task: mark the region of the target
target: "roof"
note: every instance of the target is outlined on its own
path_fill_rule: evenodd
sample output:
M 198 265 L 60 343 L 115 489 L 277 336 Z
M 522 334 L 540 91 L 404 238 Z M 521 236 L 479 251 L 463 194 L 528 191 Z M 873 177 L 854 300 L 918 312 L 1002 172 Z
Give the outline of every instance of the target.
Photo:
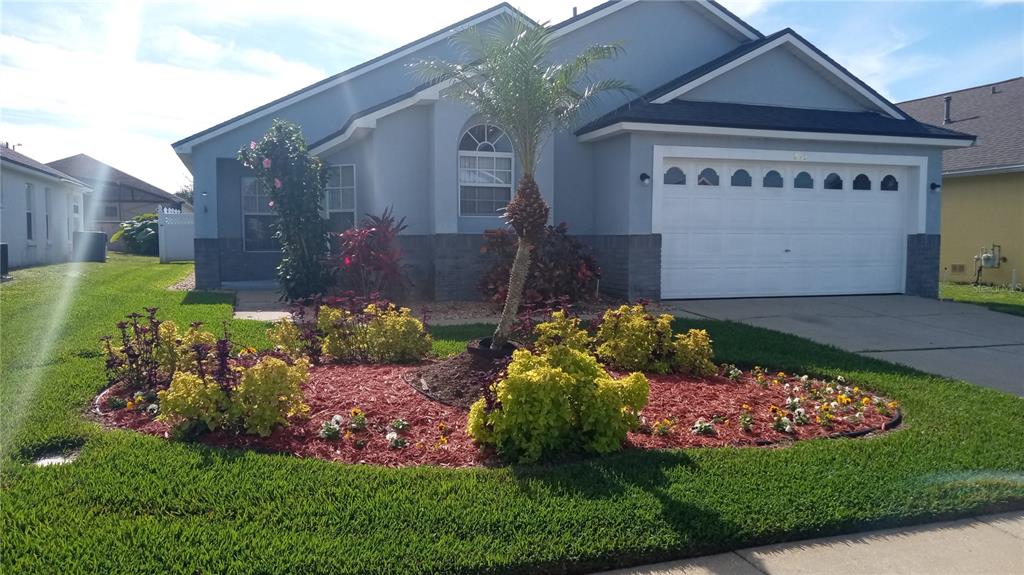
M 948 174 L 1007 168 L 1024 168 L 1024 76 L 1004 81 L 931 96 L 901 103 L 899 107 L 919 121 L 938 124 L 977 136 L 975 147 L 946 151 L 944 155 L 944 172 Z M 944 99 L 950 96 L 951 122 L 944 125 Z
M 153 185 L 84 154 L 80 154 L 54 161 L 46 165 L 53 169 L 57 169 L 72 175 L 80 180 L 87 181 L 95 185 L 101 183 L 112 183 L 132 187 L 170 201 L 178 203 L 185 203 L 182 199 Z
M 580 135 L 622 122 L 628 122 L 773 130 L 890 136 L 937 138 L 955 140 L 972 140 L 972 136 L 951 130 L 918 122 L 912 119 L 900 120 L 873 112 L 854 112 L 741 104 L 676 100 L 663 104 L 641 102 L 613 111 L 578 130 L 575 134 Z
M 9 162 L 30 170 L 38 172 L 58 179 L 65 180 L 77 185 L 88 187 L 87 185 L 75 178 L 55 168 L 43 163 L 37 161 L 5 145 L 0 145 L 0 159 L 5 162 Z

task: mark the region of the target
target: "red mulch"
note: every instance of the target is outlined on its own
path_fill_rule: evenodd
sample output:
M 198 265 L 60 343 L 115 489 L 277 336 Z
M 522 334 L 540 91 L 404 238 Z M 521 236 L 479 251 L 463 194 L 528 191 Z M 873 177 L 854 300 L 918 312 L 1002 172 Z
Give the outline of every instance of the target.
M 424 366 L 384 366 L 346 365 L 313 367 L 304 389 L 310 410 L 308 418 L 293 418 L 289 427 L 278 428 L 267 438 L 218 430 L 199 437 L 200 442 L 216 446 L 276 452 L 335 461 L 393 466 L 433 465 L 449 467 L 479 466 L 489 462 L 489 456 L 476 447 L 465 432 L 467 411 L 431 400 L 415 390 L 403 379 Z M 720 376 L 701 379 L 677 375 L 649 375 L 650 399 L 642 415 L 650 426 L 664 418 L 672 418 L 677 422 L 668 435 L 660 436 L 647 432 L 629 432 L 625 447 L 646 449 L 764 445 L 860 431 L 885 429 L 893 422 L 872 407 L 864 410 L 864 420 L 855 425 L 838 418 L 830 430 L 813 423 L 795 427 L 795 433 L 788 434 L 772 430 L 771 405 L 783 407 L 788 394 L 779 383 L 763 389 L 747 373 L 739 383 Z M 108 409 L 104 403 L 98 418 L 107 425 L 167 437 L 171 427 L 140 411 Z M 358 406 L 367 416 L 368 428 L 332 441 L 319 436 L 321 425 L 339 413 L 347 425 L 351 410 Z M 409 442 L 405 448 L 392 449 L 385 438 L 390 422 L 399 417 L 411 425 L 401 434 Z M 699 417 L 709 420 L 716 415 L 728 420 L 715 426 L 715 436 L 694 435 L 690 428 Z M 741 431 L 738 418 L 743 403 L 751 406 L 755 421 L 750 433 Z M 122 397 L 128 397 L 115 385 L 108 393 Z M 443 433 L 438 426 L 443 423 L 447 428 Z

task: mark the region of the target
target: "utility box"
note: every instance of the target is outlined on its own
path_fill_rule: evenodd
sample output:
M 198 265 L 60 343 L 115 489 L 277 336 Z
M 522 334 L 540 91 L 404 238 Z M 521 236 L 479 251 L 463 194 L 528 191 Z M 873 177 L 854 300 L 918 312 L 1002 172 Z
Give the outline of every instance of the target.
M 105 262 L 107 255 L 107 234 L 103 232 L 76 231 L 73 235 L 73 241 L 74 257 L 75 261 L 98 262 Z

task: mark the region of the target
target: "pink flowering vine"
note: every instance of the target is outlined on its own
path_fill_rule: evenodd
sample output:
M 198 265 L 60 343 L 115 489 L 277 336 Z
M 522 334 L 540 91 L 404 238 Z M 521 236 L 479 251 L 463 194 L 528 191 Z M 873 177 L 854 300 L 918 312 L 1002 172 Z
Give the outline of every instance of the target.
M 279 178 L 275 178 L 274 181 L 274 185 L 275 189 L 281 189 L 282 185 L 282 183 Z
M 264 169 L 270 169 L 271 165 L 271 161 L 270 158 L 264 158 L 262 164 Z

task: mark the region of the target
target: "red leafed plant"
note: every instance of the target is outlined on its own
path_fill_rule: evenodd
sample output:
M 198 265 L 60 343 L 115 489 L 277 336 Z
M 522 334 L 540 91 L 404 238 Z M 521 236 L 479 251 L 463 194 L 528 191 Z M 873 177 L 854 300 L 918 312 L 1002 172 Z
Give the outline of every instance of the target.
M 569 235 L 567 224 L 562 223 L 556 226 L 545 226 L 533 249 L 523 300 L 527 309 L 534 309 L 537 303 L 557 300 L 571 303 L 588 299 L 594 295 L 597 280 L 600 276 L 600 268 L 586 246 Z M 487 231 L 481 252 L 496 255 L 495 261 L 484 274 L 480 282 L 480 288 L 485 297 L 496 302 L 504 301 L 508 287 L 511 268 L 517 247 L 516 235 L 508 230 Z
M 369 215 L 357 226 L 338 235 L 340 275 L 342 288 L 356 292 L 365 298 L 375 293 L 386 293 L 393 294 L 410 283 L 401 262 L 402 254 L 397 235 L 407 228 L 404 217 L 396 220 L 390 207 L 379 216 Z

